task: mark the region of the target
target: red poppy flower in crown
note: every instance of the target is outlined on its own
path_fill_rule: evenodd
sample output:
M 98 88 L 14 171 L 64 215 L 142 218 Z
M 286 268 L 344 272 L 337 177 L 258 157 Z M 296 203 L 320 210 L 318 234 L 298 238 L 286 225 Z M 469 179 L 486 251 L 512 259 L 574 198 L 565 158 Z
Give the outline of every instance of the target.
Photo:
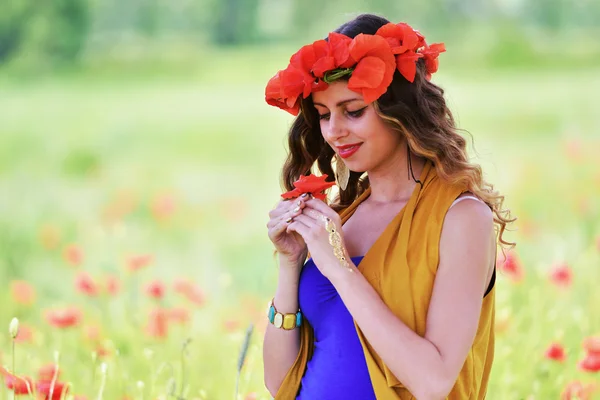
M 380 27 L 374 35 L 360 34 L 353 38 L 334 32 L 330 33 L 327 40 L 318 40 L 311 44 L 304 46 L 290 58 L 290 63 L 287 68 L 278 72 L 267 84 L 265 94 L 267 103 L 280 108 L 296 116 L 299 112 L 301 97 L 306 98 L 312 93 L 326 89 L 331 82 L 343 77 L 348 77 L 348 88 L 362 95 L 365 102 L 369 103 L 374 101 L 384 94 L 391 83 L 396 69 L 410 82 L 414 82 L 417 60 L 424 58 L 428 79 L 438 70 L 438 55 L 446 50 L 443 43 L 427 45 L 424 36 L 405 23 L 389 23 Z

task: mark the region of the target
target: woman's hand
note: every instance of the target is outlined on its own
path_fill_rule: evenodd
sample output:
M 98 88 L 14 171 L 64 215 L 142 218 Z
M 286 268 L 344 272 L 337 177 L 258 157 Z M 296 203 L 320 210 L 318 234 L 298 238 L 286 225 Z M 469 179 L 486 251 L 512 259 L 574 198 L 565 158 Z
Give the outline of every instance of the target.
M 294 220 L 287 227 L 287 232 L 295 232 L 299 233 L 306 243 L 312 259 L 323 275 L 327 277 L 331 271 L 330 268 L 343 268 L 341 262 L 334 253 L 334 249 L 329 240 L 330 233 L 326 229 L 326 218 L 330 219 L 330 223 L 339 234 L 341 239 L 341 249 L 350 267 L 353 268 L 347 252 L 343 238 L 342 226 L 340 217 L 335 211 L 322 201 L 317 199 L 312 198 L 304 202 L 306 205 L 302 210 L 301 214 L 294 217 Z
M 291 200 L 281 200 L 274 209 L 269 212 L 269 220 L 267 224 L 269 240 L 271 240 L 280 256 L 284 258 L 294 265 L 304 261 L 307 253 L 307 246 L 301 235 L 293 231 L 286 230 L 292 222 L 294 218 L 301 214 L 302 210 L 305 206 L 305 200 L 310 197 L 307 195 Z

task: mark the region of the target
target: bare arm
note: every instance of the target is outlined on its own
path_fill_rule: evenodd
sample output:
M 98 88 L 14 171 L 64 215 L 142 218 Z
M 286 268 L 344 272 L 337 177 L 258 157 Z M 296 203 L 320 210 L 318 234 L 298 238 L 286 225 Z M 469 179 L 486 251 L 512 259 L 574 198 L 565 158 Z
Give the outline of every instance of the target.
M 265 385 L 272 396 L 275 396 L 288 371 L 296 360 L 300 346 L 300 342 L 299 329 L 287 330 L 275 328 L 272 324 L 268 324 L 264 338 L 263 347 L 264 375 Z M 277 289 L 274 299 L 274 303 L 278 311 L 282 313 L 296 313 L 299 307 L 298 302 L 298 295 L 299 269 L 302 265 L 294 265 L 288 261 L 279 256 L 279 276 Z
M 304 201 L 307 196 L 303 195 L 294 201 L 280 201 L 274 209 L 270 211 L 267 226 L 270 239 L 273 243 L 279 255 L 279 270 L 278 283 L 273 303 L 278 312 L 285 314 L 296 313 L 298 309 L 298 291 L 300 271 L 307 254 L 307 246 L 299 234 L 286 231 L 293 218 L 299 215 L 305 206 Z M 269 323 L 265 333 L 263 348 L 264 377 L 265 385 L 270 393 L 275 396 L 288 371 L 297 357 L 300 346 L 300 336 L 298 328 L 291 330 L 278 329 Z

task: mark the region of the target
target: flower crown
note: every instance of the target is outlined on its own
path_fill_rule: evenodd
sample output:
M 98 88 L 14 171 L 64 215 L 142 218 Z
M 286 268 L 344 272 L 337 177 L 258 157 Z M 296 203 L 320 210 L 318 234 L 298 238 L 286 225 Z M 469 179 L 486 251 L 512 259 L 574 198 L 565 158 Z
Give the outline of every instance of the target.
M 311 44 L 304 46 L 290 58 L 290 63 L 286 69 L 280 71 L 268 82 L 265 92 L 266 102 L 297 116 L 300 109 L 300 96 L 306 98 L 312 93 L 326 89 L 330 83 L 344 76 L 349 76 L 348 88 L 362 95 L 365 102 L 369 103 L 374 101 L 384 94 L 391 83 L 396 68 L 410 83 L 414 82 L 417 60 L 424 58 L 428 80 L 438 69 L 438 55 L 446 50 L 443 43 L 427 45 L 424 36 L 405 23 L 386 23 L 374 35 L 366 34 L 359 34 L 354 39 L 342 34 L 331 32 L 326 40 L 318 40 Z

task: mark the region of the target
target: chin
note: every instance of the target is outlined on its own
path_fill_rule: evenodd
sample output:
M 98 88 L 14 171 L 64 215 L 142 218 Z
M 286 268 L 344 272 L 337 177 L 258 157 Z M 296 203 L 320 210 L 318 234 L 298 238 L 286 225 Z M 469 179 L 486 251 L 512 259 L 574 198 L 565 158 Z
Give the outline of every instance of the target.
M 346 165 L 350 171 L 355 172 L 362 172 L 366 171 L 362 163 L 358 162 L 354 161 L 356 162 L 350 162 L 346 163 Z

